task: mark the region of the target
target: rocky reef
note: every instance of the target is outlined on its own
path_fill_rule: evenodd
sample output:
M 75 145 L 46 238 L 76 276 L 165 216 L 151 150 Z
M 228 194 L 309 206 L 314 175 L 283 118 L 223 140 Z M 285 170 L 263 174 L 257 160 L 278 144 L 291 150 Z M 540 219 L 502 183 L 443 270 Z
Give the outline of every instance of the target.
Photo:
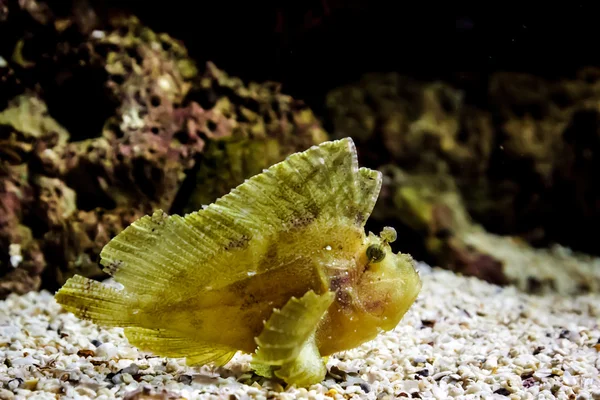
M 373 218 L 383 221 L 397 221 L 405 230 L 401 236 L 414 238 L 413 243 L 403 243 L 416 251 L 421 251 L 419 258 L 426 259 L 466 276 L 472 276 L 500 285 L 514 285 L 527 293 L 557 293 L 569 295 L 585 292 L 600 292 L 600 259 L 576 252 L 557 244 L 547 248 L 535 248 L 520 237 L 489 233 L 469 215 L 460 192 L 453 178 L 443 166 L 435 172 L 410 173 L 392 164 L 379 167 L 384 174 L 385 185 Z
M 599 167 L 600 139 L 598 132 L 600 117 L 600 70 L 584 68 L 576 77 L 555 81 L 519 73 L 495 73 L 483 86 L 480 94 L 441 82 L 423 82 L 393 73 L 365 75 L 360 81 L 329 92 L 327 103 L 332 137 L 350 136 L 356 137 L 362 152 L 367 153 L 373 168 L 390 162 L 411 173 L 435 173 L 442 163 L 454 179 L 470 215 L 487 229 L 498 234 L 517 235 L 536 246 L 546 246 L 558 243 L 586 252 L 598 254 L 594 230 L 600 221 Z
M 114 17 L 103 27 L 76 26 L 74 18 L 64 20 L 43 8 L 28 9 L 23 1 L 22 8 L 9 10 L 29 15 L 31 25 L 48 34 L 45 45 L 39 45 L 40 35 L 15 40 L 12 59 L 3 59 L 1 91 L 5 108 L 0 113 L 1 170 L 0 177 L 0 299 L 11 292 L 22 293 L 42 287 L 55 288 L 75 273 L 93 277 L 103 276 L 98 266 L 98 254 L 107 241 L 140 216 L 158 208 L 180 212 L 211 202 L 256 172 L 296 151 L 302 150 L 328 138 L 308 106 L 282 93 L 277 84 L 244 83 L 239 79 L 229 76 L 212 64 L 198 68 L 181 43 L 164 34 L 157 34 L 132 17 Z

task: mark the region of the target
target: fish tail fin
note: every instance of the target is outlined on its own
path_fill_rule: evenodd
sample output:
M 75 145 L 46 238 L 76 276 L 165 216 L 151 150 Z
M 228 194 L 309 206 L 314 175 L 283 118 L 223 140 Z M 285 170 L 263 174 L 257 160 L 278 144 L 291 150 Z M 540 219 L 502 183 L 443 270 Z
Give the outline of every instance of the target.
M 55 294 L 56 301 L 66 310 L 74 314 L 81 319 L 89 320 L 99 325 L 110 327 L 119 326 L 121 327 L 135 325 L 136 316 L 134 313 L 134 301 L 125 291 L 112 288 L 97 281 L 82 276 L 77 275 L 67 280 L 63 287 Z

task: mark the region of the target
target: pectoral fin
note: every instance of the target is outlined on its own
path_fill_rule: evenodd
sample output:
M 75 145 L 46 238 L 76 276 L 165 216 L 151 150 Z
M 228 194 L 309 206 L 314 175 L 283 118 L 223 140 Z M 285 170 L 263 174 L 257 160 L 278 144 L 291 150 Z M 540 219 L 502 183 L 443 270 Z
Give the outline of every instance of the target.
M 299 354 L 293 361 L 285 363 L 278 369 L 274 371 L 275 375 L 290 384 L 295 384 L 300 387 L 309 386 L 321 382 L 325 377 L 327 371 L 324 359 L 320 355 L 315 339 L 314 332 L 309 339 L 305 343 L 302 347 Z
M 253 362 L 251 365 L 256 374 L 268 378 L 272 378 L 275 376 L 290 384 L 295 384 L 300 387 L 310 386 L 323 380 L 327 371 L 325 366 L 327 357 L 321 357 L 317 347 L 314 334 L 304 343 L 297 357 L 290 361 L 285 363 L 280 366 L 275 366 Z
M 275 310 L 265 325 L 264 329 L 256 339 L 258 349 L 253 358 L 253 367 L 257 373 L 264 376 L 271 375 L 271 370 L 277 376 L 283 379 L 288 383 L 304 386 L 319 382 L 325 375 L 326 370 L 315 340 L 315 333 L 319 323 L 327 310 L 334 300 L 335 295 L 332 291 L 318 296 L 313 291 L 309 291 L 300 299 L 293 298 L 280 310 Z

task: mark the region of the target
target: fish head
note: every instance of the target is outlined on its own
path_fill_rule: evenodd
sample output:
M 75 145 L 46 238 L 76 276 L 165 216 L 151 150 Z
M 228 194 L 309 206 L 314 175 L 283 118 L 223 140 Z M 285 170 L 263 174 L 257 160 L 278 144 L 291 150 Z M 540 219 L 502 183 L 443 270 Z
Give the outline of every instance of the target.
M 395 240 L 396 232 L 392 228 L 386 227 L 379 236 L 370 233 L 361 249 L 362 253 L 357 255 L 357 260 L 359 275 L 355 285 L 355 289 L 357 300 L 356 304 L 365 315 L 369 317 L 370 322 L 376 324 L 378 329 L 386 331 L 394 328 L 414 302 L 421 288 L 422 284 L 420 277 L 415 267 L 415 263 L 410 255 L 401 253 L 394 253 L 389 244 Z

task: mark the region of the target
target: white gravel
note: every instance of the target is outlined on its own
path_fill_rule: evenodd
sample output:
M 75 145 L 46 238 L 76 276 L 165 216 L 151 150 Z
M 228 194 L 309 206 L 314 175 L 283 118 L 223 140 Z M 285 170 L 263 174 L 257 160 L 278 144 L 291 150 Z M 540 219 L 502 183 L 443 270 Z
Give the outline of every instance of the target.
M 421 266 L 424 288 L 416 303 L 397 328 L 356 349 L 331 357 L 328 364 L 330 372 L 325 381 L 308 389 L 286 388 L 253 375 L 249 370 L 249 355 L 239 355 L 223 368 L 187 368 L 182 360 L 158 358 L 138 351 L 128 344 L 120 329 L 101 329 L 61 311 L 49 292 L 12 296 L 0 303 L 0 399 L 93 399 L 126 398 L 130 399 L 211 398 L 236 399 L 352 398 L 383 399 L 401 398 L 524 399 L 600 399 L 600 294 L 568 298 L 555 295 L 533 296 L 521 293 L 512 287 L 502 288 L 446 271 Z

